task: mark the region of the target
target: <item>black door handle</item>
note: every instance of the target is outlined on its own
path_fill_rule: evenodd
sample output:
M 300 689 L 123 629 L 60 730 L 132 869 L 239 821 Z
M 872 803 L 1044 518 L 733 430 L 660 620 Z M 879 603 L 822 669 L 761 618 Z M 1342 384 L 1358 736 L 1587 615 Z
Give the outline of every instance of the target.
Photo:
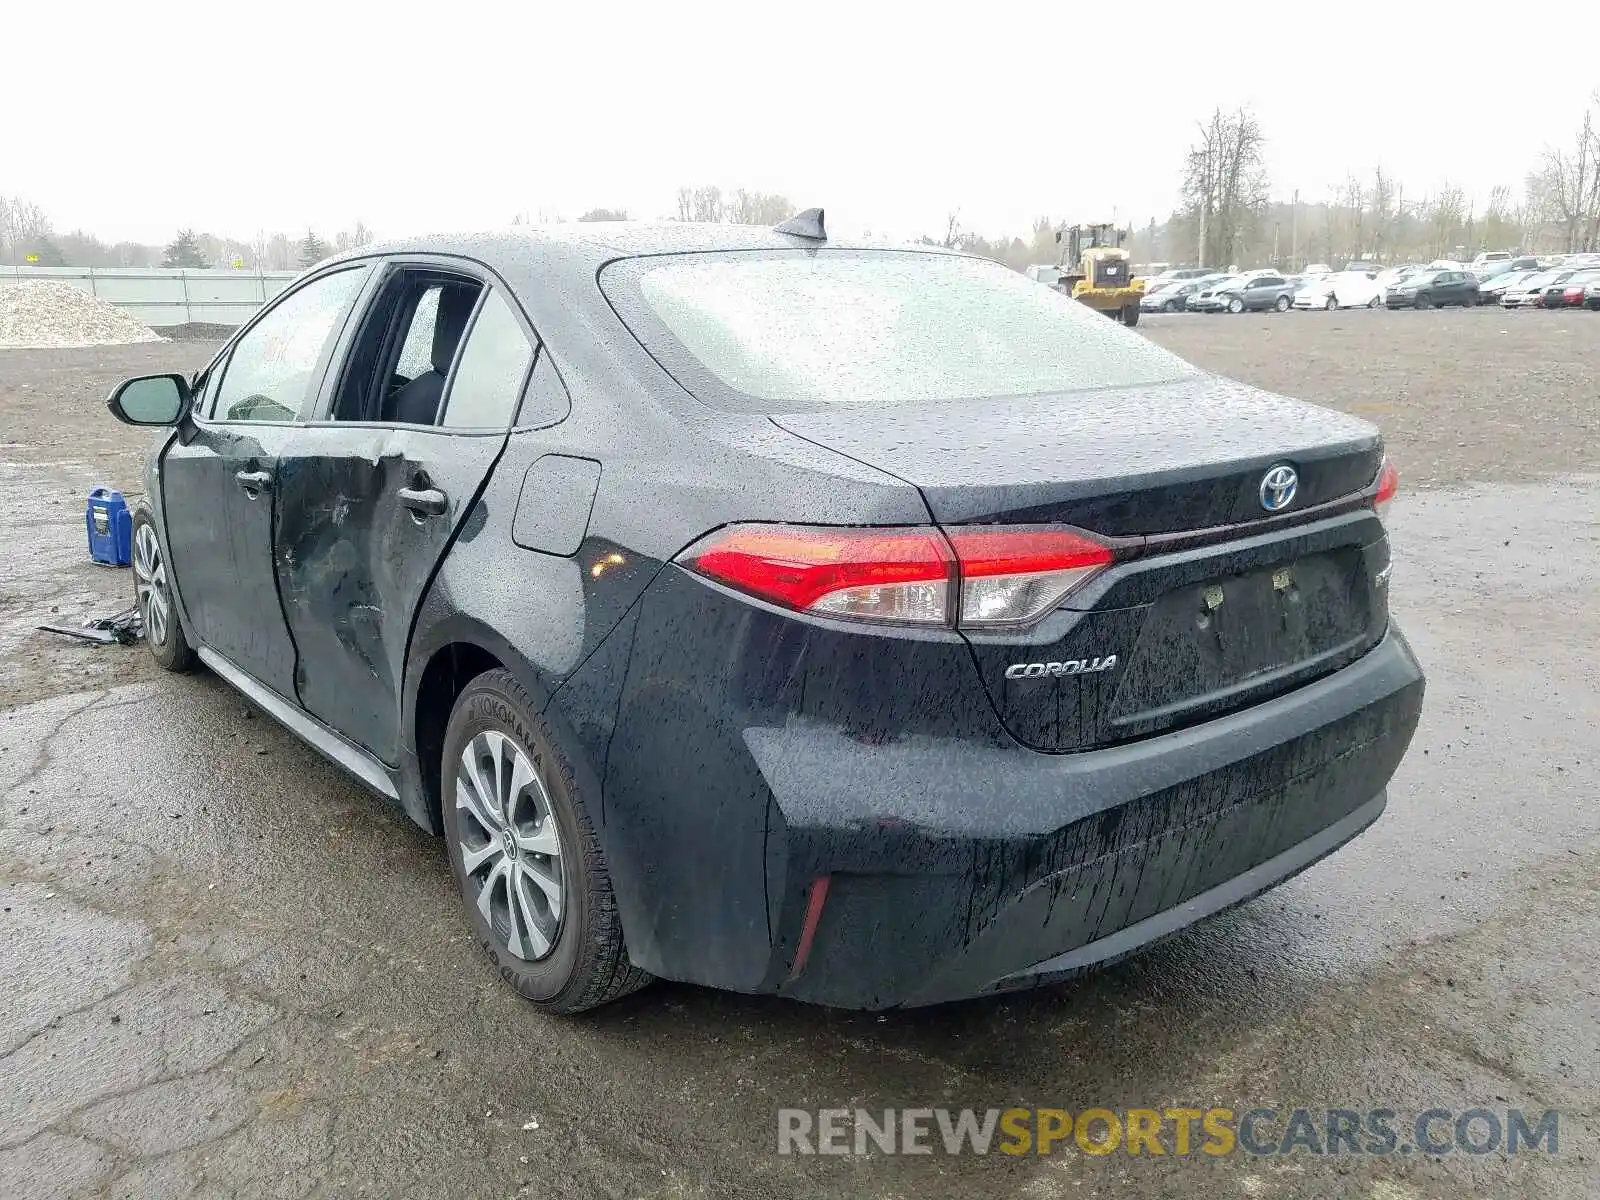
M 248 496 L 254 498 L 262 492 L 270 489 L 273 482 L 273 476 L 271 472 L 263 470 L 249 471 L 242 470 L 235 473 L 235 480 Z
M 445 492 L 435 488 L 415 488 L 403 487 L 398 490 L 397 494 L 402 504 L 419 516 L 435 516 L 444 514 L 447 510 L 448 500 Z

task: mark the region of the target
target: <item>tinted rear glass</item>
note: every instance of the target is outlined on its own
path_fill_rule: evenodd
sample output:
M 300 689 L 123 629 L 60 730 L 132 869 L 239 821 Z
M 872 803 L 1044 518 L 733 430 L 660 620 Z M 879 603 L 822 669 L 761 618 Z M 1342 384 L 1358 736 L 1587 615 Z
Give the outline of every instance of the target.
M 604 270 L 601 285 L 640 340 L 687 388 L 703 399 L 750 403 L 766 409 L 837 404 L 893 404 L 1035 394 L 1168 382 L 1194 373 L 1189 364 L 1063 294 L 986 260 L 917 252 L 824 250 L 677 255 L 625 260 Z

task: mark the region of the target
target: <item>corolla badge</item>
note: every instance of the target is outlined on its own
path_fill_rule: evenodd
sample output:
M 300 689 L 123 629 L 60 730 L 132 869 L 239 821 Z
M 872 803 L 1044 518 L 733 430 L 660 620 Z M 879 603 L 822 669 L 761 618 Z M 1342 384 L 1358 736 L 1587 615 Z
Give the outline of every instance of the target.
M 1278 512 L 1287 508 L 1294 501 L 1298 488 L 1298 475 L 1294 467 L 1285 464 L 1278 464 L 1268 469 L 1260 483 L 1259 496 L 1262 507 L 1269 512 Z
M 1105 671 L 1114 668 L 1117 663 L 1117 655 L 1111 654 L 1092 658 L 1049 662 L 1017 663 L 1009 665 L 1004 672 L 1006 678 L 1011 679 L 1025 678 L 1060 677 Z

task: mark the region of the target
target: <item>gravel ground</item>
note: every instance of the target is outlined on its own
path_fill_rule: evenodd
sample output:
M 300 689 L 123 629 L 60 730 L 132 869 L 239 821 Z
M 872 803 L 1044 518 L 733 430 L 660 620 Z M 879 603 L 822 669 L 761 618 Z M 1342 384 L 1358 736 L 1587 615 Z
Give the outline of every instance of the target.
M 143 650 L 80 647 L 30 632 L 36 620 L 108 612 L 127 603 L 128 574 L 88 566 L 83 550 L 82 495 L 95 482 L 133 488 L 147 436 L 114 424 L 102 409 L 107 388 L 122 375 L 200 365 L 211 343 L 0 354 L 0 535 L 19 567 L 0 578 L 0 939 L 9 987 L 0 990 L 0 1196 L 104 1196 L 971 1197 L 1147 1196 L 1423 1200 L 1519 1196 L 1571 1200 L 1600 1196 L 1600 998 L 1591 964 L 1600 925 L 1599 627 L 1600 475 L 1593 474 L 1600 314 L 1450 312 L 1158 318 L 1140 329 L 1207 367 L 1376 418 L 1407 475 L 1395 512 L 1394 608 L 1430 674 L 1428 705 L 1382 821 L 1340 854 L 1264 897 L 1087 981 L 1017 997 L 874 1018 L 661 984 L 583 1021 L 540 1018 L 497 982 L 464 929 L 441 848 L 202 672 L 179 679 L 150 672 Z M 1560 1109 L 1559 1154 L 1317 1158 L 1056 1156 L 803 1158 L 775 1154 L 778 1107 L 1001 1106 L 1142 1106 Z
M 1600 460 L 1600 313 L 1579 310 L 1550 312 L 1486 307 L 1472 310 L 1299 312 L 1242 316 L 1188 314 L 1148 318 L 1139 326 L 1154 340 L 1202 366 L 1274 391 L 1323 403 L 1372 420 L 1382 428 L 1401 469 L 1403 487 L 1427 487 L 1474 481 L 1519 481 L 1555 473 L 1596 470 Z

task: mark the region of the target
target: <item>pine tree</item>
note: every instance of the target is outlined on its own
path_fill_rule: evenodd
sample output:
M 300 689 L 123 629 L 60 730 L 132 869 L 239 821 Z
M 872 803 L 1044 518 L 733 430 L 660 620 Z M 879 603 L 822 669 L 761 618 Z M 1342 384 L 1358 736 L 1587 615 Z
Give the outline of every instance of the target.
M 208 266 L 200 246 L 197 234 L 191 229 L 180 230 L 176 238 L 166 248 L 162 264 L 165 268 L 191 268 L 202 269 Z
M 309 227 L 306 236 L 299 245 L 300 263 L 301 268 L 310 267 L 330 255 L 330 247 Z

